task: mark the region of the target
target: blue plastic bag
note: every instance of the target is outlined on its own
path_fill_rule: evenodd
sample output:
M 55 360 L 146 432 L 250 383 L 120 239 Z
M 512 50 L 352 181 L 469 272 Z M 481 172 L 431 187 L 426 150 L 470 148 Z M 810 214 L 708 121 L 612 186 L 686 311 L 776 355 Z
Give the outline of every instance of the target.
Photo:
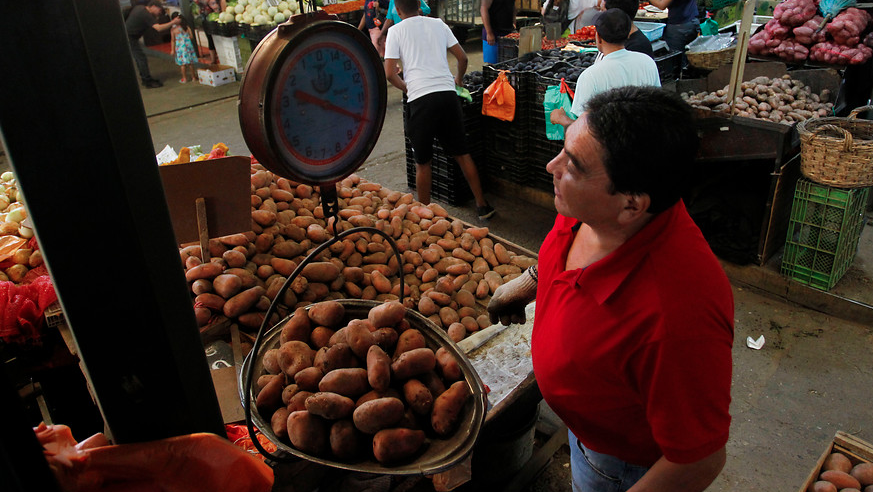
M 543 108 L 545 117 L 546 131 L 547 138 L 550 140 L 564 140 L 564 127 L 559 124 L 553 124 L 550 120 L 550 115 L 553 110 L 561 108 L 569 115 L 572 107 L 572 102 L 573 92 L 562 77 L 560 86 L 548 86 L 544 95 Z

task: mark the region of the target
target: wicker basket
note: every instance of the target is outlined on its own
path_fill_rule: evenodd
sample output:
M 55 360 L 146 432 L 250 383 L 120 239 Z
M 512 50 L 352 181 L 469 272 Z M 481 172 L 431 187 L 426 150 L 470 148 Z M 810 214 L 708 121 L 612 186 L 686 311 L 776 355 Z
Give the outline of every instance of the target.
M 870 105 L 854 109 L 847 118 L 833 117 L 816 118 L 805 120 L 797 125 L 801 143 L 801 171 L 804 176 L 817 183 L 842 188 L 857 188 L 873 186 L 873 121 L 855 118 L 860 112 L 873 109 Z
M 736 48 L 736 46 L 732 46 L 721 50 L 711 51 L 692 52 L 688 51 L 685 53 L 690 65 L 696 68 L 710 70 L 714 70 L 722 66 L 732 62 Z

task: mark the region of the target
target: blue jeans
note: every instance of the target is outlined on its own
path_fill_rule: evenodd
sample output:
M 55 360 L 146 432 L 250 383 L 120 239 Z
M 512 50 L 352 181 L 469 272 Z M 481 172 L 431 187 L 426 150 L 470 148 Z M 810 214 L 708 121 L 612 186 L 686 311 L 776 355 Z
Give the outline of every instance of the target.
M 698 35 L 699 31 L 699 20 L 696 19 L 682 24 L 666 24 L 662 38 L 667 44 L 671 51 L 685 51 L 685 46 L 695 39 Z
M 568 436 L 571 453 L 570 459 L 573 487 L 573 492 L 624 492 L 634 485 L 648 470 L 647 468 L 627 463 L 615 457 L 593 451 L 584 447 L 572 432 L 568 430 Z

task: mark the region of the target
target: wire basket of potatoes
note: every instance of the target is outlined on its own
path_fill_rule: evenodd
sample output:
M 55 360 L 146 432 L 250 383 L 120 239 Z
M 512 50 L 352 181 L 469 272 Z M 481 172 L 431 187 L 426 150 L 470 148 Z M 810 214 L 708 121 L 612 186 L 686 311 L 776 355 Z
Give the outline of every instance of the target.
M 255 425 L 277 448 L 278 456 L 290 455 L 332 467 L 369 473 L 399 475 L 435 474 L 452 467 L 470 454 L 485 418 L 486 400 L 484 385 L 467 358 L 442 329 L 416 311 L 404 307 L 400 302 L 343 299 L 318 302 L 298 309 L 264 333 L 262 343 L 245 358 L 240 375 L 240 396 L 251 416 L 247 423 Z

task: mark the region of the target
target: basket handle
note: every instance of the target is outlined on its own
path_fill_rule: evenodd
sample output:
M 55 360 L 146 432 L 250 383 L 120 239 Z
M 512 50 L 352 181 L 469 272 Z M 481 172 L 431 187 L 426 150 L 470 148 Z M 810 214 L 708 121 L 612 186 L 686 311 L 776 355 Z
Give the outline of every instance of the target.
M 857 115 L 862 112 L 865 111 L 869 110 L 873 110 L 873 105 L 866 105 L 853 109 L 848 116 L 848 119 L 856 119 Z
M 830 130 L 843 135 L 844 143 L 843 152 L 851 152 L 853 145 L 852 133 L 838 126 L 830 124 L 825 124 L 827 125 L 822 125 L 813 130 L 811 138 L 817 137 L 819 133 L 825 130 Z

